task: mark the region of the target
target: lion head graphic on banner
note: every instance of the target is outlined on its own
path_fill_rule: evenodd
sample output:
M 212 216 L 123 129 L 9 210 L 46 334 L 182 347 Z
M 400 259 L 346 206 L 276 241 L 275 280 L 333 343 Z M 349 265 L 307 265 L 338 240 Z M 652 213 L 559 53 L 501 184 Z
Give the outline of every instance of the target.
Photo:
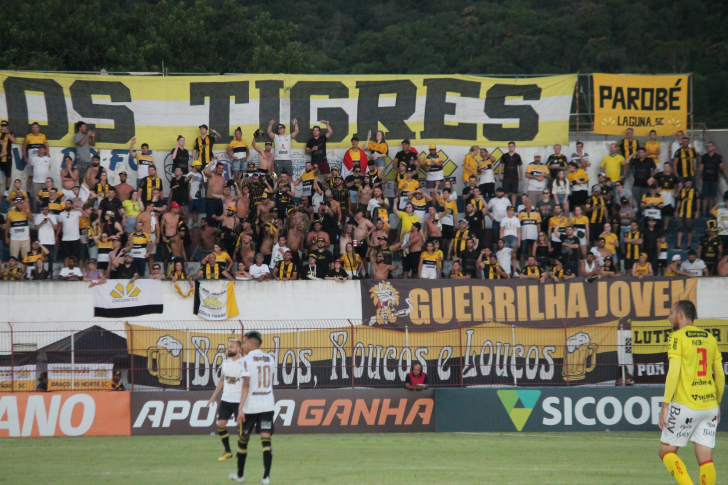
M 376 315 L 370 318 L 369 326 L 375 323 L 382 325 L 388 323 L 395 323 L 398 316 L 406 316 L 413 310 L 413 306 L 410 301 L 410 295 L 406 300 L 408 305 L 408 309 L 398 311 L 396 308 L 399 304 L 400 299 L 399 292 L 388 282 L 382 281 L 370 289 L 370 295 L 376 308 Z

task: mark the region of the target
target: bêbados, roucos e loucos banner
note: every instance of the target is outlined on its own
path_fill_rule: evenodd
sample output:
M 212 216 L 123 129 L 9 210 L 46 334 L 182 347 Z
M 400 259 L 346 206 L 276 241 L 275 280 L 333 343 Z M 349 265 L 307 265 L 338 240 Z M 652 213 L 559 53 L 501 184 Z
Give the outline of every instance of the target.
M 74 122 L 85 120 L 97 133 L 97 149 L 126 148 L 133 137 L 150 145 L 153 150 L 172 149 L 179 134 L 193 141 L 199 134 L 197 126 L 204 123 L 221 134 L 218 145 L 230 143 L 236 127 L 240 126 L 246 139 L 259 127 L 266 131 L 271 119 L 286 124 L 291 134 L 290 123 L 296 118 L 300 129 L 292 148 L 305 145 L 319 120 L 329 120 L 334 130 L 328 148 L 347 148 L 352 134 L 364 140 L 368 133 L 384 128 L 387 139 L 397 143 L 406 137 L 416 144 L 437 143 L 451 145 L 483 144 L 492 146 L 514 141 L 525 147 L 568 142 L 568 127 L 576 74 L 515 79 L 454 75 L 344 75 L 272 75 L 190 76 L 110 76 L 0 71 L 0 118 L 9 119 L 11 128 L 20 138 L 29 133 L 29 122 L 38 121 L 51 146 L 73 146 Z

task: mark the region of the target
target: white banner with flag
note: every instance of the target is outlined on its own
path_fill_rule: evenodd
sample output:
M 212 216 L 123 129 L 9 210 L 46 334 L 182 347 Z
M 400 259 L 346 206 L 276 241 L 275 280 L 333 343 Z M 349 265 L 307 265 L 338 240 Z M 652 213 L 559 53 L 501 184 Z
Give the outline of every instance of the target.
M 127 280 L 109 280 L 103 284 L 94 286 L 94 317 L 119 318 L 130 317 L 158 313 L 163 313 L 163 302 L 161 280 L 140 279 L 135 281 Z
M 194 304 L 194 313 L 200 317 L 209 320 L 223 320 L 237 316 L 239 313 L 234 291 L 235 283 L 225 280 L 205 280 L 201 281 L 197 281 Z

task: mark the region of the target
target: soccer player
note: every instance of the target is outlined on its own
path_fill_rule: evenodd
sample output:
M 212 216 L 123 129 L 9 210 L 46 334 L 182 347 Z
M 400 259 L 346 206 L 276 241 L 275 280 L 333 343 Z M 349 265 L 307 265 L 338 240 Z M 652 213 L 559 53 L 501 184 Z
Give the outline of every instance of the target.
M 677 454 L 678 448 L 686 446 L 689 439 L 694 442 L 695 453 L 700 467 L 700 485 L 716 485 L 716 471 L 712 459 L 712 450 L 715 446 L 715 435 L 720 417 L 719 406 L 723 396 L 725 381 L 721 355 L 717 347 L 717 341 L 711 333 L 694 326 L 693 321 L 697 316 L 694 304 L 686 299 L 673 304 L 669 317 L 673 331 L 669 338 L 668 349 L 669 366 L 659 424 L 662 431 L 659 456 L 679 485 L 693 485 L 684 464 Z
M 238 416 L 238 404 L 242 390 L 243 378 L 243 373 L 241 349 L 242 343 L 238 340 L 229 340 L 227 350 L 227 358 L 223 361 L 221 369 L 221 375 L 215 390 L 207 405 L 210 406 L 215 402 L 218 395 L 222 389 L 222 396 L 217 415 L 218 423 L 218 433 L 222 441 L 224 448 L 224 454 L 217 460 L 222 461 L 232 458 L 232 454 L 229 443 L 229 437 L 227 429 L 227 423 L 231 416 Z
M 276 362 L 272 356 L 260 350 L 262 342 L 262 335 L 256 331 L 249 331 L 244 336 L 243 349 L 245 353 L 243 360 L 243 382 L 237 421 L 239 428 L 238 448 L 237 453 L 238 471 L 230 473 L 229 478 L 239 483 L 244 483 L 244 469 L 247 456 L 247 448 L 251 433 L 255 429 L 260 434 L 263 451 L 264 474 L 262 484 L 270 484 L 269 480 L 272 458 L 271 437 L 274 431 L 273 422 L 274 418 L 275 402 L 273 391 L 273 385 L 276 369 Z

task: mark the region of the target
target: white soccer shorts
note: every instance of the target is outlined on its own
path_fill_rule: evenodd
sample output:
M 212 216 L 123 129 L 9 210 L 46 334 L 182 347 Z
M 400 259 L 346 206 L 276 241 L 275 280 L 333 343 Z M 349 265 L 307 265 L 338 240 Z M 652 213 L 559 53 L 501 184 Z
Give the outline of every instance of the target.
M 667 425 L 662 431 L 661 442 L 672 446 L 683 447 L 687 445 L 689 440 L 701 445 L 711 448 L 715 448 L 715 437 L 718 421 L 719 407 L 706 410 L 694 410 L 682 404 L 672 403 L 669 408 L 667 420 Z

